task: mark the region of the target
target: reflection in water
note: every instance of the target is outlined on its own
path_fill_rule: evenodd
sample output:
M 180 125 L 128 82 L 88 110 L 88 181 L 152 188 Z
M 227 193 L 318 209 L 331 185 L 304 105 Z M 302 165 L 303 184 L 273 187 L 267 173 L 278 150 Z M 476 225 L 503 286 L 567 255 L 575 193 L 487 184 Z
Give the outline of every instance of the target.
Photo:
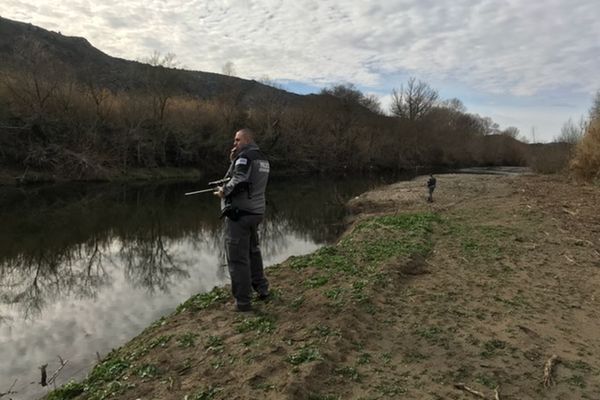
M 193 183 L 172 183 L 157 185 L 90 184 L 26 188 L 2 188 L 0 194 L 0 354 L 0 392 L 7 390 L 16 378 L 20 382 L 12 389 L 19 392 L 14 398 L 33 398 L 47 391 L 32 382 L 39 381 L 39 366 L 48 363 L 48 372 L 60 365 L 57 356 L 71 360 L 58 379 L 57 384 L 83 376 L 96 357 L 96 352 L 103 354 L 120 345 L 193 294 L 228 282 L 222 243 L 222 222 L 219 218 L 217 201 L 210 195 L 185 197 L 181 194 L 198 187 Z M 293 182 L 272 180 L 268 192 L 268 213 L 261 227 L 261 243 L 265 264 L 278 263 L 293 254 L 307 253 L 336 238 L 342 227 L 340 223 L 344 213 L 342 204 L 352 196 L 382 182 L 368 179 L 348 181 L 341 180 L 304 179 Z

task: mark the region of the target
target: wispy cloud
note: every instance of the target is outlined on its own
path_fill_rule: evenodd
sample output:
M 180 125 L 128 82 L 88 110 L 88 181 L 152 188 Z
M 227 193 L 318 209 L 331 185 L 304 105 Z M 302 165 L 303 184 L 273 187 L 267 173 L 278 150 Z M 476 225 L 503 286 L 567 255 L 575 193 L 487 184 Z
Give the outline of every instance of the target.
M 600 57 L 600 26 L 597 22 L 600 5 L 596 0 L 526 2 L 518 0 L 456 0 L 452 2 L 406 0 L 390 2 L 314 0 L 251 0 L 247 1 L 205 0 L 125 1 L 49 0 L 42 3 L 32 0 L 4 0 L 3 16 L 30 22 L 71 35 L 84 36 L 103 51 L 116 56 L 131 59 L 145 58 L 154 51 L 173 52 L 187 68 L 219 72 L 226 62 L 231 61 L 240 75 L 249 78 L 269 77 L 275 80 L 293 80 L 315 85 L 348 82 L 375 90 L 387 91 L 400 85 L 402 77 L 413 75 L 433 80 L 440 85 L 460 85 L 491 95 L 535 97 L 546 91 L 558 90 L 587 95 L 600 87 L 600 76 L 597 72 L 597 61 Z

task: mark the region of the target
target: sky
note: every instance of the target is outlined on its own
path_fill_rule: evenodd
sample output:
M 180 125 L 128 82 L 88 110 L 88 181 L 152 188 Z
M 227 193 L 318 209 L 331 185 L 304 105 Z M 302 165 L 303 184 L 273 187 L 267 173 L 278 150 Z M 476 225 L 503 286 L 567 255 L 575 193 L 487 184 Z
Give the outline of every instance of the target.
M 438 90 L 442 99 L 459 98 L 470 112 L 490 117 L 502 127 L 515 126 L 528 141 L 547 142 L 559 135 L 562 125 L 570 118 L 576 122 L 586 114 L 600 85 L 600 0 L 454 0 L 450 1 L 418 0 L 373 1 L 361 0 L 106 0 L 3 0 L 0 12 L 3 17 L 33 24 L 70 36 L 83 36 L 93 45 L 109 55 L 134 60 L 148 58 L 155 52 L 175 55 L 181 68 L 221 73 L 228 62 L 237 77 L 275 82 L 286 90 L 302 94 L 319 92 L 323 88 L 339 84 L 353 84 L 364 93 L 378 96 L 385 109 L 389 107 L 392 89 L 400 89 L 412 76 Z

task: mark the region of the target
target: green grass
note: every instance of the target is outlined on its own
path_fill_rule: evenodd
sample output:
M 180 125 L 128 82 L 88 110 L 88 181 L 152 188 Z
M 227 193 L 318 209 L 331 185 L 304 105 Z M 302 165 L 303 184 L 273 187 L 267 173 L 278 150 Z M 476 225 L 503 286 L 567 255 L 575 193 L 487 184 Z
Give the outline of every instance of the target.
M 188 348 L 193 347 L 195 344 L 195 338 L 199 335 L 191 332 L 189 332 L 182 335 L 177 339 L 177 343 L 179 347 Z
M 251 317 L 242 319 L 237 325 L 236 330 L 240 333 L 250 332 L 253 331 L 260 334 L 267 333 L 272 333 L 276 329 L 275 322 L 273 318 L 269 316 L 259 316 L 257 317 Z
M 223 338 L 219 336 L 216 336 L 210 335 L 205 346 L 205 350 L 206 349 L 213 352 L 218 353 L 222 352 L 224 345 Z
M 325 276 L 318 275 L 312 277 L 308 279 L 304 282 L 304 286 L 308 288 L 317 288 L 323 286 L 328 283 L 329 279 L 329 278 Z
M 340 396 L 331 394 L 315 394 L 313 393 L 308 395 L 308 400 L 340 400 L 341 398 Z
M 584 388 L 586 387 L 586 383 L 583 376 L 582 375 L 574 374 L 569 378 L 565 381 L 571 386 L 580 388 Z
M 143 379 L 148 378 L 153 378 L 159 375 L 159 370 L 157 366 L 152 364 L 145 364 L 141 366 L 135 371 L 137 376 Z
M 308 400 L 340 400 L 341 398 L 340 396 L 331 394 L 317 394 L 313 393 L 308 395 Z
M 73 381 L 68 383 L 55 390 L 48 395 L 47 400 L 68 400 L 74 398 L 80 394 L 84 392 L 84 385 Z
M 511 237 L 518 233 L 517 229 L 503 226 L 485 225 L 480 225 L 463 222 L 461 218 L 444 220 L 444 233 L 451 236 L 459 242 L 459 246 L 462 254 L 465 258 L 473 260 L 495 260 L 500 258 L 506 252 L 507 248 L 506 241 L 513 241 Z
M 109 359 L 98 364 L 94 368 L 89 376 L 89 382 L 109 382 L 121 377 L 126 370 L 130 367 L 130 363 L 118 357 L 113 359 Z
M 187 396 L 189 395 L 184 396 L 184 400 L 210 400 L 215 399 L 215 397 L 221 390 L 222 392 L 222 388 L 209 386 L 209 387 L 203 389 L 190 396 Z
M 319 349 L 313 346 L 304 346 L 297 351 L 288 356 L 287 361 L 291 364 L 296 366 L 305 363 L 321 360 L 323 359 L 319 351 Z
M 432 245 L 430 238 L 434 224 L 440 222 L 440 218 L 436 214 L 430 213 L 418 213 L 376 217 L 357 223 L 352 232 L 347 235 L 336 246 L 325 246 L 310 255 L 298 257 L 292 257 L 287 264 L 293 269 L 302 269 L 310 267 L 327 271 L 331 273 L 342 273 L 346 275 L 364 274 L 364 268 L 357 267 L 366 263 L 372 266 L 393 257 L 417 254 L 426 255 L 431 251 Z
M 344 366 L 346 367 L 342 367 L 335 369 L 335 373 L 351 381 L 356 382 L 360 382 L 361 378 L 359 373 L 356 368 L 349 366 Z
M 499 351 L 506 349 L 507 343 L 501 340 L 495 339 L 492 340 L 486 341 L 483 345 L 484 349 L 480 354 L 484 357 L 488 358 L 497 355 Z
M 221 302 L 229 298 L 229 293 L 223 288 L 214 287 L 210 292 L 205 293 L 197 294 L 193 296 L 183 303 L 178 306 L 175 312 L 177 314 L 188 311 L 193 312 L 205 309 L 214 304 L 218 302 Z
M 475 381 L 478 383 L 483 385 L 487 387 L 487 388 L 494 389 L 498 387 L 498 383 L 495 378 L 489 376 L 484 374 L 478 374 L 476 377 Z
M 156 347 L 158 347 L 165 348 L 168 344 L 173 336 L 174 335 L 162 335 L 153 339 L 148 342 L 148 348 L 152 349 Z

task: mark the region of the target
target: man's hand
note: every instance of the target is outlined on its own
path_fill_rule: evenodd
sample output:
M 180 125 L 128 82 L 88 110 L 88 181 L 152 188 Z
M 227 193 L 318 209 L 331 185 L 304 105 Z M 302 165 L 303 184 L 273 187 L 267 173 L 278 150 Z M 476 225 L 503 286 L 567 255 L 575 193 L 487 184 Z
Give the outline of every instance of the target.
M 231 150 L 229 155 L 230 161 L 233 161 L 235 158 L 237 154 L 237 146 L 234 146 Z
M 218 186 L 214 189 L 216 190 L 213 192 L 214 195 L 220 198 L 224 198 L 224 193 L 223 188 L 222 186 Z

